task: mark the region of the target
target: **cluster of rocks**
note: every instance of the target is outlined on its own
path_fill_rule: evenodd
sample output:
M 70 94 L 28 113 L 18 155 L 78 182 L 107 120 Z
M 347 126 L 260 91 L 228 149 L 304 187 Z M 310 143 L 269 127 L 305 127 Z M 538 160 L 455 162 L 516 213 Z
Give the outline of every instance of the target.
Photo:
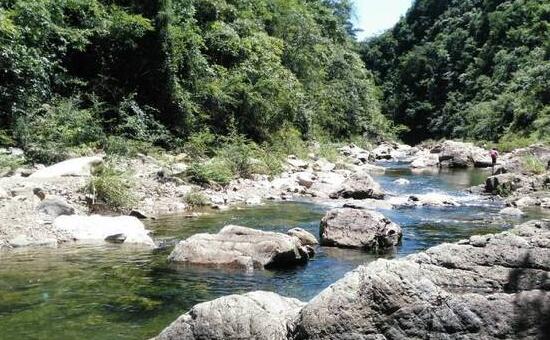
M 360 266 L 326 289 L 306 304 L 296 300 L 261 291 L 224 297 L 197 305 L 166 328 L 156 339 L 224 339 L 243 338 L 266 339 L 384 339 L 392 338 L 467 339 L 475 338 L 492 339 L 544 339 L 550 331 L 550 221 L 532 221 L 501 233 L 477 236 L 451 244 L 443 244 L 403 259 L 393 260 L 380 259 L 365 266 Z

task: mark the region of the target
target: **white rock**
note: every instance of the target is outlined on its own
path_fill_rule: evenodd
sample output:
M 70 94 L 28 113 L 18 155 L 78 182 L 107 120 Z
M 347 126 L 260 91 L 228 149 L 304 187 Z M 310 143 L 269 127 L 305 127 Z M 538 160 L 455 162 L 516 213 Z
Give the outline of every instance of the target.
M 144 225 L 139 219 L 129 216 L 124 216 L 112 217 L 96 215 L 87 216 L 71 215 L 63 215 L 56 218 L 53 223 L 54 228 L 60 231 L 69 233 L 72 237 L 78 241 L 87 242 L 104 242 L 106 237 L 116 234 L 124 234 L 126 237 L 125 243 L 132 243 L 143 244 L 149 246 L 154 247 L 155 245 Z
M 426 194 L 412 195 L 410 196 L 408 202 L 409 203 L 419 206 L 433 206 L 437 207 L 448 206 L 459 206 L 460 204 L 451 196 L 443 194 L 435 193 Z
M 256 196 L 252 197 L 251 197 L 247 199 L 246 198 L 245 204 L 248 205 L 261 205 L 262 203 L 261 198 Z
M 522 197 L 514 202 L 513 204 L 517 207 L 525 207 L 536 206 L 541 204 L 541 201 L 537 199 L 530 197 Z
M 36 172 L 29 176 L 31 178 L 48 178 L 66 176 L 90 176 L 93 168 L 101 164 L 104 160 L 100 157 L 96 156 L 94 157 L 84 157 L 72 159 L 67 160 L 45 168 Z
M 395 184 L 404 186 L 405 185 L 409 185 L 410 183 L 410 181 L 406 179 L 402 178 L 400 178 L 396 180 L 392 183 L 396 183 Z
M 5 199 L 9 198 L 9 194 L 1 187 L 0 188 L 0 199 Z
M 335 169 L 336 165 L 333 163 L 323 158 L 320 158 L 322 159 L 318 159 L 313 165 L 313 169 L 316 171 L 327 172 L 333 171 Z
M 306 161 L 298 159 L 290 158 L 290 156 L 287 160 L 287 163 L 290 165 L 295 168 L 299 168 L 304 169 L 308 168 L 308 164 Z
M 439 155 L 430 153 L 427 151 L 422 151 L 424 152 L 419 152 L 412 162 L 410 163 L 411 168 L 420 168 L 433 167 L 438 166 L 439 162 Z
M 505 215 L 516 216 L 520 216 L 524 214 L 520 209 L 511 207 L 508 207 L 503 209 L 498 213 Z

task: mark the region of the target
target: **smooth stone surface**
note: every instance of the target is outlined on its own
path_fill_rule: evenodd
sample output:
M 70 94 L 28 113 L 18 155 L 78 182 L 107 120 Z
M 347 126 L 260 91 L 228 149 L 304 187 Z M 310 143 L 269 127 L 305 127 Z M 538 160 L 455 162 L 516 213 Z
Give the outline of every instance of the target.
M 500 214 L 514 216 L 521 216 L 525 214 L 518 208 L 510 207 L 506 207 L 508 208 L 504 208 L 499 211 Z
M 406 179 L 402 178 L 400 178 L 396 180 L 392 183 L 396 183 L 395 184 L 403 186 L 411 184 L 410 183 L 410 181 Z
M 168 261 L 201 265 L 216 265 L 231 266 L 248 270 L 270 268 L 290 267 L 306 263 L 309 259 L 307 251 L 302 245 L 299 239 L 280 233 L 262 231 L 240 226 L 228 225 L 223 228 L 216 234 L 196 234 L 180 242 L 168 257 Z
M 96 215 L 87 216 L 73 215 L 63 215 L 56 218 L 53 223 L 54 228 L 60 231 L 68 233 L 76 240 L 82 242 L 104 242 L 107 237 L 116 234 L 122 234 L 126 235 L 125 243 L 141 244 L 153 247 L 156 246 L 141 221 L 135 217 L 125 216 L 112 217 Z
M 91 176 L 92 170 L 96 167 L 103 163 L 102 157 L 95 156 L 97 157 L 84 157 L 72 159 L 67 160 L 53 165 L 37 171 L 29 176 L 29 178 L 47 178 L 67 176 Z
M 187 313 L 181 316 L 157 336 L 155 340 L 180 340 L 209 339 L 214 340 L 237 339 L 277 340 L 287 339 L 288 334 L 292 327 L 292 322 L 300 309 L 306 304 L 296 299 L 283 297 L 275 293 L 262 291 L 256 291 L 240 295 L 229 295 L 207 302 L 196 305 Z
M 402 231 L 399 226 L 383 216 L 381 213 L 375 211 L 349 208 L 338 208 L 328 211 L 321 221 L 320 230 L 321 245 L 352 248 L 358 248 L 366 250 L 378 250 L 392 247 L 399 244 L 402 236 Z

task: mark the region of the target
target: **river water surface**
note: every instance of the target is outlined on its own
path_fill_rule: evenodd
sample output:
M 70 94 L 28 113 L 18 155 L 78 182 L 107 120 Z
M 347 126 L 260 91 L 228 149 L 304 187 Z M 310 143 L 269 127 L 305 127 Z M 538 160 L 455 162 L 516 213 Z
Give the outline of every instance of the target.
M 259 289 L 272 291 L 306 301 L 359 265 L 367 263 L 381 257 L 392 258 L 405 256 L 444 242 L 452 242 L 477 234 L 499 232 L 525 220 L 542 216 L 540 211 L 530 211 L 522 218 L 501 216 L 497 213 L 503 206 L 501 202 L 463 193 L 463 189 L 483 182 L 488 173 L 481 170 L 411 172 L 404 163 L 387 163 L 386 175 L 376 177 L 389 195 L 398 196 L 436 192 L 453 196 L 462 206 L 451 208 L 416 208 L 380 210 L 388 217 L 402 226 L 404 231 L 403 244 L 394 251 L 384 254 L 371 254 L 354 250 L 319 247 L 315 258 L 305 266 L 287 270 L 244 272 L 196 267 L 168 265 L 166 259 L 170 250 L 154 251 L 122 245 L 83 246 L 79 245 L 63 246 L 57 249 L 21 250 L 0 253 L 0 339 L 145 339 L 155 335 L 194 304 L 229 294 L 246 292 Z M 182 239 L 199 232 L 216 232 L 226 224 L 237 224 L 265 230 L 286 232 L 289 228 L 299 226 L 318 236 L 320 219 L 328 207 L 306 202 L 283 202 L 248 208 L 236 209 L 194 218 L 171 216 L 157 220 L 149 225 L 157 239 Z M 410 185 L 400 186 L 392 182 L 398 178 L 410 179 Z

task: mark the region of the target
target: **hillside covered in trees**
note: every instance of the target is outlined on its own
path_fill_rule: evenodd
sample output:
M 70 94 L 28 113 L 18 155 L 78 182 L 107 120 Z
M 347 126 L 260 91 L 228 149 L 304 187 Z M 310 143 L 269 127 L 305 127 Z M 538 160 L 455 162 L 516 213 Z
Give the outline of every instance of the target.
M 237 133 L 257 142 L 267 141 L 282 127 L 298 130 L 304 137 L 319 135 L 336 139 L 369 132 L 378 135 L 391 132 L 391 125 L 381 114 L 378 96 L 371 73 L 366 70 L 355 48 L 349 18 L 351 9 L 348 1 L 310 0 L 249 0 L 166 0 L 144 1 L 114 0 L 5 0 L 0 3 L 0 123 L 0 144 L 19 144 L 40 159 L 49 160 L 48 150 L 88 147 L 96 148 L 120 145 L 120 138 L 173 147 L 181 141 L 198 134 L 204 136 Z
M 550 2 L 543 0 L 416 0 L 407 14 L 394 28 L 362 45 L 362 56 L 369 69 L 373 71 L 383 92 L 383 111 L 396 122 L 406 125 L 411 130 L 403 136 L 405 141 L 414 143 L 427 138 L 459 138 L 507 142 L 512 141 L 527 144 L 550 136 Z

